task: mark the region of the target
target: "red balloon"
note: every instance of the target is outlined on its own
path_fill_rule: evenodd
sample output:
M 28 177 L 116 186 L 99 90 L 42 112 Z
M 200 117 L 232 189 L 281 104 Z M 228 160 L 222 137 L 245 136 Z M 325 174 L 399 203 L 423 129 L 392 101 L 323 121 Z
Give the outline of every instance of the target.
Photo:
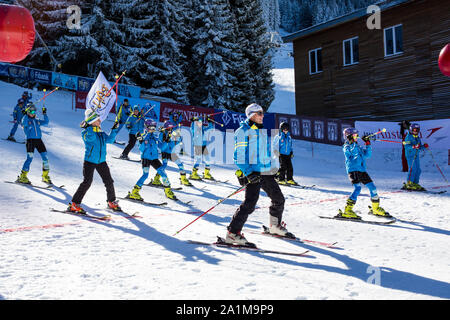
M 27 9 L 19 6 L 0 4 L 0 61 L 14 63 L 23 60 L 30 52 L 33 46 L 35 38 L 35 27 L 33 17 Z
M 439 57 L 439 67 L 442 73 L 445 75 L 450 77 L 450 44 L 447 44 L 441 51 Z

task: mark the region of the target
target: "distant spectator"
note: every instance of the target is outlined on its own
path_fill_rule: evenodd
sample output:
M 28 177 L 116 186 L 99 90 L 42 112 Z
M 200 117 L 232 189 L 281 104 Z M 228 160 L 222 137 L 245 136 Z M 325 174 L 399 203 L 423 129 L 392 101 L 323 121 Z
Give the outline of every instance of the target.
M 402 138 L 402 142 L 404 141 L 407 134 L 410 126 L 410 122 L 406 120 L 403 121 L 399 123 L 400 127 L 400 133 Z M 407 161 L 405 154 L 405 147 L 403 143 L 402 145 L 402 172 L 409 172 L 408 164 Z

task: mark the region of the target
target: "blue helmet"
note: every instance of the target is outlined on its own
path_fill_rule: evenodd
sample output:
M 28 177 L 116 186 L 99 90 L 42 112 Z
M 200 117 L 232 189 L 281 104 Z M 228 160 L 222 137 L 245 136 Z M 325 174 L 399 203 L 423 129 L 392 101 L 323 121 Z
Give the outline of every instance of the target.
M 358 130 L 352 127 L 348 127 L 343 130 L 343 134 L 346 139 L 350 141 L 353 140 L 353 135 L 359 133 Z
M 420 125 L 417 123 L 412 123 L 409 128 L 409 130 L 411 133 L 415 133 L 418 134 L 420 131 Z
M 156 121 L 152 119 L 146 119 L 144 123 L 145 128 L 148 130 L 155 130 L 157 125 Z

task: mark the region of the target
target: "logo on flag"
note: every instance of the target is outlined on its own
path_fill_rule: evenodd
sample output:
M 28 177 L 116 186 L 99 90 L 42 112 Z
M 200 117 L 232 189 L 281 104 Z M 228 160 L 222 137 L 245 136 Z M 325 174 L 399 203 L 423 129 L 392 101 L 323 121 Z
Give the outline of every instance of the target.
M 96 80 L 89 91 L 86 100 L 86 109 L 91 109 L 95 111 L 100 116 L 100 120 L 103 122 L 114 105 L 116 100 L 116 93 L 112 90 L 110 85 L 101 71 L 100 71 L 98 75 Z

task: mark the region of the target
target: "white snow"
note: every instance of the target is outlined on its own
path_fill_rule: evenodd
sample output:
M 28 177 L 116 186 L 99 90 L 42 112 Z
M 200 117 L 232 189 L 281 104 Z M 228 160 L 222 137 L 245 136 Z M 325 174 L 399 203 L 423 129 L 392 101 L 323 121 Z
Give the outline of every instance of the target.
M 450 259 L 448 254 L 450 229 L 450 191 L 440 195 L 398 192 L 406 174 L 400 171 L 400 157 L 398 151 L 378 153 L 374 145 L 374 157 L 368 161 L 368 170 L 381 195 L 381 205 L 392 214 L 402 220 L 388 226 L 380 226 L 321 219 L 317 215 L 334 215 L 342 208 L 352 188 L 345 172 L 341 147 L 295 141 L 295 180 L 304 185 L 316 184 L 318 188 L 307 190 L 282 188 L 286 201 L 284 219 L 289 230 L 301 238 L 330 242 L 338 241 L 337 248 L 332 249 L 269 238 L 258 234 L 262 225 L 268 223 L 269 198 L 262 192 L 256 211 L 249 218 L 243 231 L 248 240 L 265 249 L 299 252 L 309 249 L 308 257 L 294 257 L 206 247 L 190 244 L 184 240 L 214 241 L 217 235 L 225 236 L 228 223 L 243 197 L 241 193 L 226 201 L 174 237 L 174 233 L 238 187 L 234 175 L 235 165 L 212 166 L 212 174 L 218 179 L 230 179 L 230 185 L 196 184 L 204 190 L 189 188 L 175 192 L 180 199 L 194 201 L 188 206 L 172 202 L 167 207 L 153 208 L 126 201 L 120 201 L 122 208 L 130 213 L 139 212 L 140 219 L 129 219 L 113 212 L 111 222 L 100 222 L 49 211 L 50 206 L 64 210 L 81 181 L 84 149 L 79 126 L 84 112 L 72 110 L 72 95 L 60 90 L 46 99 L 50 124 L 43 128 L 43 140 L 48 150 L 51 177 L 56 184 L 64 184 L 68 190 L 42 190 L 0 182 L 0 299 L 73 299 L 77 300 L 92 299 L 211 299 L 216 300 L 243 299 L 450 299 Z M 109 144 L 107 160 L 114 178 L 117 196 L 125 196 L 141 175 L 141 164 L 111 158 L 120 154 L 122 146 Z M 3 180 L 15 180 L 26 157 L 25 146 L 0 139 L 2 162 L 0 173 Z M 8 120 L 14 106 L 24 89 L 11 84 L 0 82 L 1 101 L 0 110 L 4 116 L 0 135 L 6 138 L 12 125 Z M 100 177 L 96 174 L 82 205 L 93 214 L 105 214 L 106 194 Z M 436 191 L 450 189 L 426 155 L 422 160 L 422 184 Z M 166 201 L 162 190 L 144 186 L 141 194 L 148 201 Z M 41 159 L 36 151 L 29 175 L 32 182 L 40 185 Z M 355 205 L 365 219 L 375 219 L 366 214 L 370 202 L 366 188 Z M 437 157 L 445 175 L 450 176 L 449 166 L 445 164 L 446 154 L 442 151 Z M 172 162 L 168 173 L 173 185 L 178 185 L 178 172 Z M 127 132 L 123 128 L 117 140 L 127 140 Z M 193 163 L 185 157 L 185 168 L 190 171 Z M 23 131 L 19 128 L 15 138 L 23 140 Z M 138 151 L 136 147 L 129 156 L 138 159 Z M 103 126 L 108 133 L 112 122 L 106 121 Z M 34 98 L 43 94 L 34 90 Z M 286 92 L 293 91 L 286 83 Z

